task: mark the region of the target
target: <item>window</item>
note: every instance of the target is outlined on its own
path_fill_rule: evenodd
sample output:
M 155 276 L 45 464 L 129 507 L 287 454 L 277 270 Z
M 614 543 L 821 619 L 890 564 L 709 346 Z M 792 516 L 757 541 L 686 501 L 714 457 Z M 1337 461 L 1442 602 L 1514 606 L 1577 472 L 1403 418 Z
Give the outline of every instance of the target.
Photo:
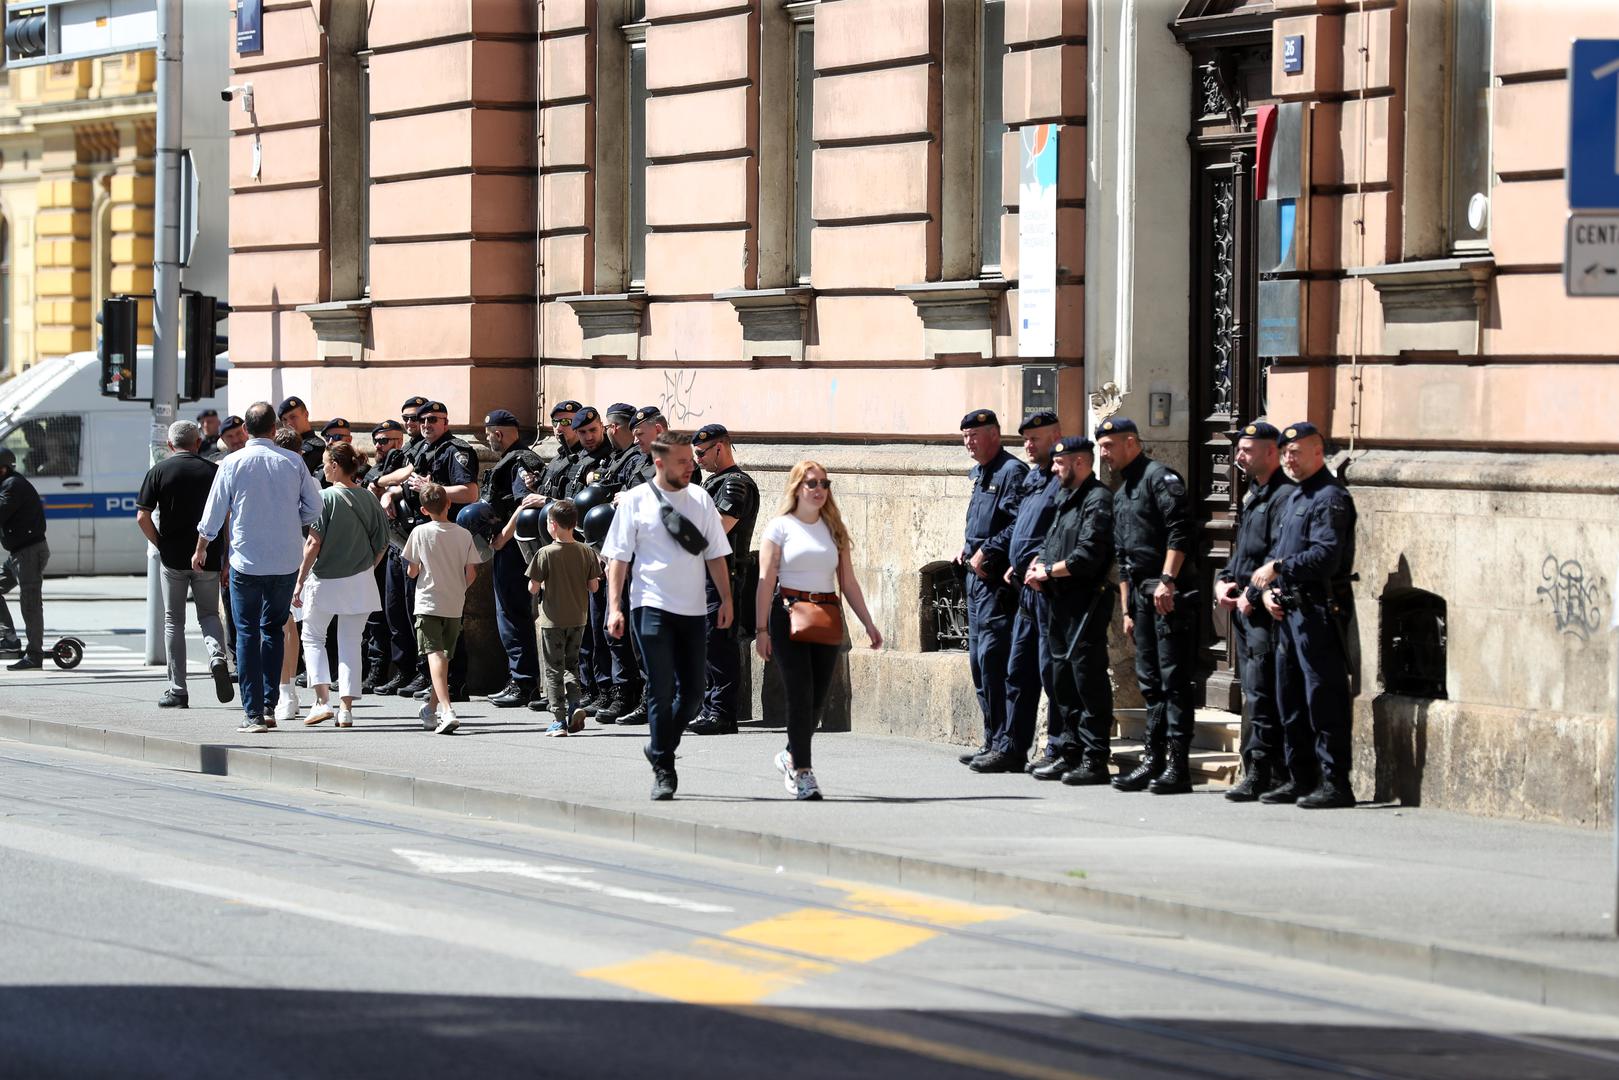
M 645 126 L 647 94 L 644 2 L 637 0 L 631 7 L 633 21 L 623 28 L 628 45 L 628 234 L 628 253 L 630 289 L 636 291 L 644 289 L 646 265 L 646 133 Z
M 958 651 L 967 649 L 967 614 L 961 567 L 951 562 L 937 562 L 924 567 L 920 575 L 921 593 L 921 652 Z
M 27 477 L 75 477 L 80 475 L 80 459 L 82 435 L 82 418 L 76 414 L 44 417 L 24 421 L 0 439 L 0 444 L 16 455 L 18 472 Z
M 794 273 L 797 283 L 809 283 L 811 276 L 811 259 L 813 220 L 813 103 L 815 72 L 814 23 L 808 19 L 795 24 L 795 100 L 794 245 Z M 813 7 L 806 13 L 813 16 Z
M 980 80 L 979 236 L 980 270 L 992 274 L 1000 272 L 1002 213 L 1004 202 L 1002 187 L 1002 137 L 1006 130 L 1002 109 L 1003 70 L 1005 53 L 1005 0 L 985 0 L 982 10 Z
M 1386 595 L 1381 602 L 1380 664 L 1384 688 L 1387 693 L 1436 700 L 1447 700 L 1447 605 L 1443 598 L 1423 590 L 1407 589 Z
M 1452 0 L 1450 38 L 1451 65 L 1448 172 L 1450 236 L 1452 248 L 1478 250 L 1487 246 L 1491 166 L 1490 100 L 1492 77 L 1492 0 Z

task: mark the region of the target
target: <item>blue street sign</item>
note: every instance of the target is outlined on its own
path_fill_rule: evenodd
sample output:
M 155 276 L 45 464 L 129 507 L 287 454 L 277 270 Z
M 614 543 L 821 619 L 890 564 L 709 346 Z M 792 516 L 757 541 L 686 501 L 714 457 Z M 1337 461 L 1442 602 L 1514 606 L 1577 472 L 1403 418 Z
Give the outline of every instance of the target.
M 1570 68 L 1570 138 L 1567 175 L 1568 198 L 1570 209 L 1600 209 L 1619 210 L 1619 40 L 1578 40 L 1574 43 Z

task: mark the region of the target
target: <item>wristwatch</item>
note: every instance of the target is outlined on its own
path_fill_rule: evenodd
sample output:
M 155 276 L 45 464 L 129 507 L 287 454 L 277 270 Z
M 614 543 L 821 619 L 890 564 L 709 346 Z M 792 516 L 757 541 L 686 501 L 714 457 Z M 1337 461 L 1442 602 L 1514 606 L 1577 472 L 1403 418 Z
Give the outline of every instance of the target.
M 1176 579 L 1167 575 L 1160 578 L 1160 586 L 1162 587 L 1166 586 L 1172 589 L 1176 588 Z

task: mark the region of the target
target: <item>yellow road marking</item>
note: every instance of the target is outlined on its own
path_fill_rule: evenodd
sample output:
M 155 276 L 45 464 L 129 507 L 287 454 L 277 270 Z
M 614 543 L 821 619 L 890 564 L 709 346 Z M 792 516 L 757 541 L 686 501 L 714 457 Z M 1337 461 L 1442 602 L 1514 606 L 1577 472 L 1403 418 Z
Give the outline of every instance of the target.
M 843 1018 L 816 1014 L 804 1010 L 762 1006 L 739 1005 L 727 1008 L 728 1012 L 866 1045 L 895 1050 L 957 1066 L 963 1066 L 1023 1080 L 1098 1080 L 1096 1075 L 1019 1060 L 861 1023 Z
M 908 919 L 952 928 L 1013 917 L 1019 913 L 1017 909 L 984 905 L 938 898 L 897 890 L 886 889 L 829 879 L 819 882 L 821 886 L 840 890 L 846 894 L 845 905 L 868 913 Z
M 811 908 L 798 910 L 728 931 L 726 938 L 846 963 L 866 963 L 903 951 L 937 936 L 938 932 L 879 919 Z

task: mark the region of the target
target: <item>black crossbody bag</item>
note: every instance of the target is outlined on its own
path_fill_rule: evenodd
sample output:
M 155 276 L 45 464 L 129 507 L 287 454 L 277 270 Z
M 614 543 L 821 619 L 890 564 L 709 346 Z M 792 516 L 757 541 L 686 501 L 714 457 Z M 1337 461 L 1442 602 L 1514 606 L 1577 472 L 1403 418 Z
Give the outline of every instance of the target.
M 648 482 L 661 504 L 660 519 L 664 527 L 688 555 L 700 556 L 708 548 L 707 540 L 699 527 L 673 507 L 655 480 Z

